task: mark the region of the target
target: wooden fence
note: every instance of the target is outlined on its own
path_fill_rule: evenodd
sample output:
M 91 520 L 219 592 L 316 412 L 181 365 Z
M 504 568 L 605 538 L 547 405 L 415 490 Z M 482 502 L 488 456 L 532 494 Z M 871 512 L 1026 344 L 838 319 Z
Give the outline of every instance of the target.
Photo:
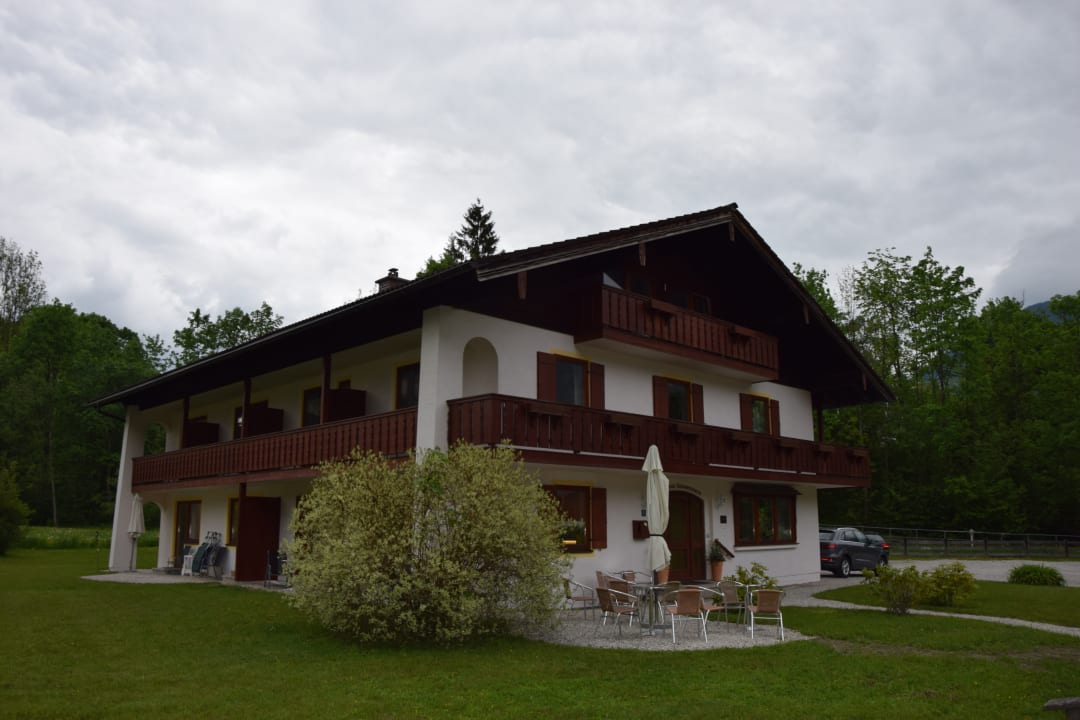
M 856 526 L 864 532 L 881 535 L 890 546 L 891 557 L 919 558 L 924 557 L 973 558 L 1011 558 L 1080 559 L 1080 536 L 1072 535 L 1036 534 L 990 532 L 974 530 L 950 530 L 869 526 Z

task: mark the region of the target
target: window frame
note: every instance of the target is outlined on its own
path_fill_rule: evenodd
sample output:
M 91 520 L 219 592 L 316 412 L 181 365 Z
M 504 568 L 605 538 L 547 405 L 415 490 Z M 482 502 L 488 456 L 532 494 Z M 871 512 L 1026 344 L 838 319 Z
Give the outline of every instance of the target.
M 302 390 L 301 397 L 301 427 L 308 427 L 321 424 L 322 420 L 322 386 L 314 386 Z M 316 403 L 316 411 L 312 414 L 309 405 L 309 399 L 314 398 Z
M 181 547 L 189 545 L 198 545 L 201 541 L 200 537 L 201 529 L 201 500 L 178 500 L 176 503 L 175 519 L 176 533 L 176 537 Z M 193 509 L 197 510 L 197 528 L 194 537 L 187 534 L 191 529 L 191 518 Z M 184 525 L 184 535 L 180 531 L 180 524 L 182 516 L 188 520 Z M 187 508 L 186 515 L 182 508 Z
M 553 483 L 542 486 L 556 501 L 561 511 L 572 520 L 579 520 L 585 522 L 584 538 L 579 544 L 564 542 L 564 552 L 575 555 L 588 554 L 607 547 L 607 528 L 606 489 L 587 484 L 565 483 Z M 580 518 L 577 513 L 570 512 L 564 504 L 563 497 L 569 495 L 582 495 L 579 505 L 585 507 Z
M 734 538 L 737 547 L 763 546 L 788 546 L 797 544 L 798 539 L 797 516 L 797 491 L 787 486 L 736 486 L 732 491 L 734 511 Z M 743 535 L 745 521 L 743 516 L 744 502 L 748 502 L 752 526 L 748 537 Z M 767 512 L 772 538 L 768 537 L 765 529 L 759 521 L 763 518 L 762 511 Z M 781 520 L 784 515 L 782 505 L 786 505 L 787 533 L 781 538 L 783 524 Z
M 654 375 L 653 380 L 653 416 L 681 422 L 704 424 L 703 389 L 702 385 L 687 380 L 666 376 Z M 672 417 L 671 412 L 670 396 L 672 386 L 684 388 L 686 392 L 688 418 Z
M 226 534 L 225 542 L 226 546 L 236 547 L 239 529 L 239 506 L 240 500 L 238 496 L 232 496 L 227 499 Z
M 561 403 L 603 410 L 605 406 L 604 376 L 604 365 L 593 362 L 589 359 L 556 353 L 537 352 L 537 399 L 541 401 Z M 579 404 L 558 399 L 558 366 L 560 362 L 569 363 L 581 366 L 584 386 L 582 390 L 583 403 Z
M 740 422 L 742 431 L 780 437 L 780 425 L 779 402 L 766 395 L 754 393 L 740 393 Z M 762 406 L 766 427 L 762 431 L 754 428 L 754 405 Z
M 394 391 L 394 406 L 396 410 L 418 407 L 419 395 L 420 371 L 420 361 L 416 361 L 397 366 L 395 370 Z M 404 373 L 415 374 L 414 390 L 415 392 L 415 401 L 411 396 L 411 391 L 408 397 L 403 392 L 402 383 L 403 379 L 408 380 Z

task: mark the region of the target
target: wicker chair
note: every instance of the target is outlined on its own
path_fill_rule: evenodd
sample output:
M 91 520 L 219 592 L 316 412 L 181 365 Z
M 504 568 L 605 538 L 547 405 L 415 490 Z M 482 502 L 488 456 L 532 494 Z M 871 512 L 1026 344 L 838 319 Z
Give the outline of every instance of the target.
M 781 607 L 782 590 L 774 589 L 759 589 L 754 594 L 753 601 L 747 605 L 751 636 L 753 638 L 756 624 L 763 620 L 777 622 L 779 638 L 782 642 L 784 638 L 783 621 Z
M 587 616 L 588 610 L 594 610 L 595 606 L 595 597 L 592 588 L 576 582 L 568 578 L 563 578 L 564 595 L 566 601 L 565 610 L 568 612 L 572 611 L 579 602 L 583 613 L 583 617 Z
M 628 618 L 628 625 L 632 627 L 634 618 L 639 616 L 640 606 L 638 598 L 634 595 L 607 588 L 597 588 L 596 592 L 601 612 L 601 622 L 597 624 L 597 632 L 601 625 L 605 625 L 608 618 L 613 618 L 620 634 L 622 633 L 621 620 L 624 616 Z
M 694 586 L 695 587 L 682 587 L 675 594 L 675 605 L 667 607 L 667 611 L 671 618 L 672 635 L 673 643 L 677 643 L 676 634 L 676 618 L 682 618 L 683 625 L 688 619 L 692 618 L 701 622 L 701 631 L 706 643 L 708 642 L 706 623 L 705 605 L 703 601 L 702 588 Z

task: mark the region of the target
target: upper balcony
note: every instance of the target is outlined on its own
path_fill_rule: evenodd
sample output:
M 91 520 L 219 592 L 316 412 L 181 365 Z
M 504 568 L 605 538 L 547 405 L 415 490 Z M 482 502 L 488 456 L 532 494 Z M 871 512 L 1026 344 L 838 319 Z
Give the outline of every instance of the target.
M 160 485 L 178 487 L 190 485 L 206 485 L 218 482 L 240 483 L 246 479 L 268 479 L 314 475 L 312 469 L 322 462 L 346 457 L 356 448 L 375 451 L 391 457 L 401 457 L 416 445 L 417 409 L 410 408 L 402 410 L 272 433 L 230 441 L 220 442 L 147 456 L 137 457 L 133 459 L 133 484 L 135 488 Z
M 495 445 L 505 440 L 521 451 L 526 461 L 639 469 L 650 444 L 658 447 L 666 471 L 765 480 L 867 486 L 870 480 L 869 456 L 865 450 L 654 417 L 493 394 L 449 401 L 449 442 L 462 438 L 472 444 Z
M 778 377 L 779 367 L 778 341 L 775 337 L 665 302 L 608 286 L 601 286 L 583 301 L 582 322 L 575 336 L 575 343 L 604 340 L 634 345 L 641 348 L 678 355 L 739 371 L 753 381 L 773 380 Z

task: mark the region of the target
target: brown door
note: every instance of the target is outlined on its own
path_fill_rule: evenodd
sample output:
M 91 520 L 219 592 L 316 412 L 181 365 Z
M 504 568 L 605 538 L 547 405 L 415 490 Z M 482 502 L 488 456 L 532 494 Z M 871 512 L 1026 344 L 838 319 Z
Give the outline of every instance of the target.
M 704 503 L 697 495 L 673 490 L 669 495 L 669 521 L 665 537 L 672 555 L 669 579 L 682 581 L 689 580 L 705 579 Z
M 242 497 L 240 503 L 236 553 L 235 580 L 240 581 L 264 580 L 268 556 L 276 558 L 279 547 L 280 519 L 281 502 L 279 497 L 248 497 Z

